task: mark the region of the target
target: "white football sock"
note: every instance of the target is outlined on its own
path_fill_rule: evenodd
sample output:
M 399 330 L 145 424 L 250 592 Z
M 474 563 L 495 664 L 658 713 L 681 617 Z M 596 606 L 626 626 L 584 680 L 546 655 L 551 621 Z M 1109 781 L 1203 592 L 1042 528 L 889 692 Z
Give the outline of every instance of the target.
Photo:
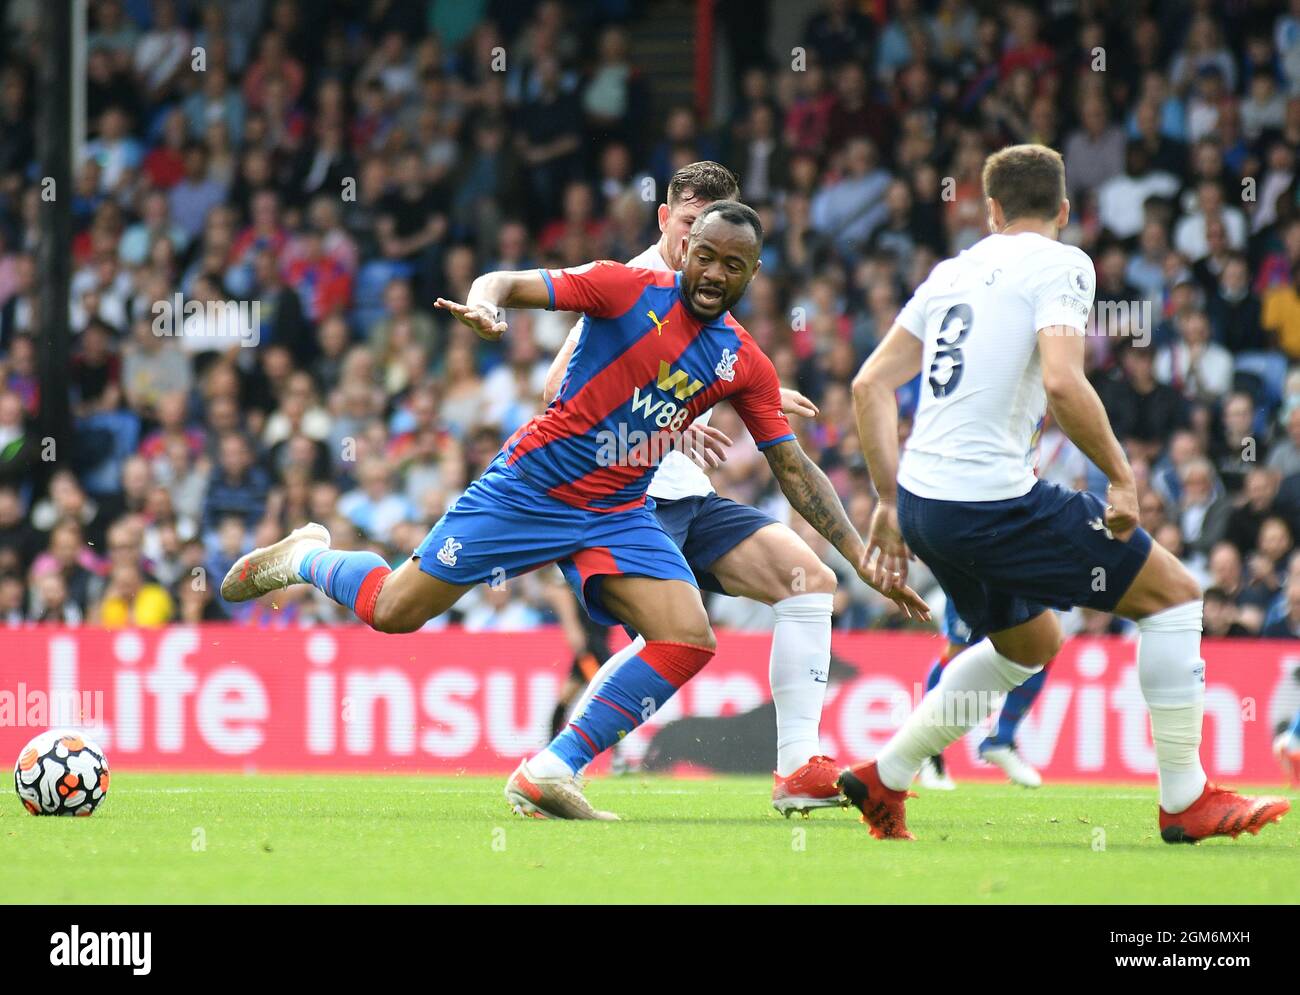
M 322 548 L 328 548 L 317 542 L 302 541 L 295 544 L 291 552 L 291 570 L 296 577 L 302 577 L 301 569 L 308 553 L 317 551 Z
M 539 778 L 564 777 L 577 773 L 571 769 L 566 761 L 547 747 L 527 761 L 527 770 L 533 776 Z
M 939 683 L 928 693 L 876 758 L 879 776 L 887 788 L 905 790 L 919 771 L 926 758 L 939 754 L 944 748 L 981 723 L 1000 705 L 1003 697 L 1043 668 L 1021 666 L 1001 655 L 987 637 L 961 652 L 946 665 Z
M 776 710 L 777 742 L 777 774 L 787 777 L 820 751 L 819 724 L 828 681 L 833 595 L 829 593 L 808 593 L 793 596 L 774 603 L 775 618 L 769 668 L 771 691 Z
M 1158 612 L 1139 620 L 1138 670 L 1139 682 L 1148 708 L 1159 773 L 1160 806 L 1169 814 L 1183 811 L 1196 801 L 1204 790 L 1206 779 L 1199 757 L 1203 714 L 1205 665 L 1200 653 L 1203 605 L 1197 600 Z
M 646 645 L 645 639 L 638 635 L 632 642 L 606 660 L 594 675 L 575 705 L 570 710 L 570 716 L 580 716 L 597 690 L 620 666 L 643 650 Z M 546 748 L 528 760 L 528 768 L 535 777 L 559 777 L 577 773 L 557 754 Z

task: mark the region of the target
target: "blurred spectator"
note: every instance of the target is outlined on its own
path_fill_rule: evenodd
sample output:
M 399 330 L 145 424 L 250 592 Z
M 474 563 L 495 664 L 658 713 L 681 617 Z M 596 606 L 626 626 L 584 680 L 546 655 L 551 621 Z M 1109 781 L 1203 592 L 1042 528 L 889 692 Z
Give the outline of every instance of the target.
M 525 630 L 536 626 L 542 622 L 541 613 L 527 603 L 511 599 L 511 593 L 505 584 L 489 584 L 479 589 L 482 593 L 472 599 L 472 603 L 465 612 L 463 624 L 466 630 L 471 632 L 486 631 L 497 631 L 504 632 Z
M 832 66 L 849 61 L 869 62 L 875 30 L 871 19 L 859 11 L 847 0 L 830 0 L 825 9 L 809 16 L 804 33 L 806 46 L 816 54 L 821 63 Z
M 851 259 L 861 252 L 874 231 L 886 219 L 889 209 L 884 197 L 889 184 L 889 174 L 878 166 L 875 147 L 865 138 L 851 140 L 845 147 L 842 154 L 844 166 L 843 178 L 820 192 L 811 203 L 810 218 L 813 229 L 832 242 L 839 250 Z
M 1257 545 L 1247 559 L 1247 573 L 1252 591 L 1263 596 L 1267 605 L 1275 599 L 1286 577 L 1286 561 L 1294 547 L 1291 529 L 1283 518 L 1271 516 L 1261 524 Z
M 1215 333 L 1215 339 L 1233 354 L 1250 351 L 1266 350 L 1270 344 L 1262 325 L 1259 299 L 1250 289 L 1248 262 L 1241 254 L 1233 253 L 1228 258 L 1221 274 L 1211 290 L 1207 305 L 1207 312 Z
M 1209 572 L 1213 586 L 1219 589 L 1230 604 L 1233 611 L 1232 619 L 1250 634 L 1258 634 L 1263 624 L 1265 612 L 1270 599 L 1268 592 L 1250 584 L 1243 570 L 1242 559 L 1235 546 L 1225 542 L 1214 545 L 1209 558 Z
M 1285 610 L 1263 627 L 1259 634 L 1265 638 L 1300 639 L 1300 580 L 1291 580 L 1286 586 L 1284 594 Z
M 21 499 L 17 490 L 11 486 L 0 486 L 0 551 L 10 554 L 5 558 L 24 572 L 43 546 L 43 537 L 25 518 Z
M 1173 173 L 1151 168 L 1148 151 L 1141 142 L 1129 142 L 1126 148 L 1124 172 L 1101 183 L 1098 189 L 1099 217 L 1103 227 L 1111 234 L 1122 239 L 1132 238 L 1142 230 L 1146 203 L 1151 197 L 1169 198 L 1178 192 L 1180 182 Z
M 39 602 L 39 608 L 35 607 L 31 608 L 31 619 L 38 623 L 74 626 L 80 624 L 84 617 L 81 607 L 70 598 L 63 576 L 55 571 L 38 577 L 35 586 L 35 600 Z
M 1210 587 L 1204 593 L 1204 635 L 1211 637 L 1235 637 L 1250 636 L 1256 634 L 1241 622 L 1239 610 L 1230 596 L 1219 587 Z
M 1197 457 L 1184 464 L 1180 471 L 1181 495 L 1179 503 L 1180 511 L 1178 523 L 1188 549 L 1194 552 L 1204 554 L 1222 537 L 1228 516 L 1231 512 L 1231 504 L 1218 488 L 1212 465 L 1205 458 Z
M 1183 400 L 1173 388 L 1158 381 L 1154 373 L 1154 350 L 1126 340 L 1121 340 L 1118 366 L 1108 375 L 1100 378 L 1094 383 L 1105 407 L 1115 433 L 1130 452 L 1149 460 L 1158 454 L 1173 431 L 1185 423 Z
M 1208 454 L 1214 462 L 1217 473 L 1225 488 L 1233 495 L 1240 489 L 1246 475 L 1257 462 L 1266 462 L 1268 453 L 1267 442 L 1255 437 L 1255 407 L 1250 394 L 1238 392 L 1228 395 L 1223 404 L 1220 430 L 1211 437 Z
M 358 488 L 344 494 L 338 501 L 338 512 L 345 516 L 359 529 L 380 542 L 387 542 L 395 525 L 414 516 L 415 512 L 403 494 L 393 492 L 388 462 L 380 458 L 372 458 L 358 468 Z
M 1067 137 L 1062 151 L 1066 162 L 1068 195 L 1072 201 L 1082 203 L 1084 193 L 1097 192 L 1104 184 L 1124 171 L 1126 145 L 1123 129 L 1110 121 L 1105 101 L 1096 95 L 1084 99 L 1080 111 L 1080 127 Z
M 1204 179 L 1197 184 L 1194 197 L 1195 208 L 1180 219 L 1173 229 L 1173 246 L 1185 259 L 1195 262 L 1204 258 L 1211 250 L 1211 228 L 1217 223 L 1222 225 L 1227 249 L 1242 250 L 1246 243 L 1247 226 L 1244 214 L 1238 208 L 1227 205 L 1223 188 L 1216 179 Z
M 1211 325 L 1203 312 L 1191 312 L 1177 322 L 1180 340 L 1160 350 L 1157 354 L 1155 365 L 1155 379 L 1176 389 L 1189 401 L 1213 402 L 1232 389 L 1233 357 L 1227 349 L 1211 340 Z
M 1260 466 L 1251 470 L 1246 476 L 1241 501 L 1233 508 L 1226 521 L 1223 537 L 1234 544 L 1242 556 L 1246 556 L 1256 545 L 1261 527 L 1265 520 L 1280 514 L 1277 498 L 1280 479 L 1278 473 L 1271 467 Z
M 562 88 L 560 63 L 553 55 L 545 54 L 537 59 L 537 94 L 525 100 L 519 112 L 517 150 L 528 171 L 531 212 L 535 218 L 540 217 L 540 205 L 557 203 L 565 185 L 578 172 L 583 120 L 580 105 L 575 96 Z
M 219 520 L 229 515 L 240 518 L 250 527 L 260 515 L 267 496 L 269 481 L 264 470 L 254 464 L 250 444 L 244 436 L 237 432 L 229 432 L 221 438 L 216 469 L 209 484 L 202 514 L 202 527 L 205 533 L 214 530 Z
M 161 585 L 146 580 L 137 563 L 124 563 L 111 566 L 103 597 L 98 606 L 97 616 L 91 619 L 108 628 L 120 628 L 130 626 L 148 628 L 164 625 L 173 618 L 173 605 L 171 597 Z
M 1300 472 L 1300 408 L 1291 410 L 1286 423 L 1286 436 L 1274 444 L 1268 459 L 1268 466 L 1280 477 L 1289 477 Z
M 22 626 L 26 620 L 24 601 L 25 597 L 25 588 L 22 578 L 13 573 L 0 575 L 0 625 L 10 628 Z

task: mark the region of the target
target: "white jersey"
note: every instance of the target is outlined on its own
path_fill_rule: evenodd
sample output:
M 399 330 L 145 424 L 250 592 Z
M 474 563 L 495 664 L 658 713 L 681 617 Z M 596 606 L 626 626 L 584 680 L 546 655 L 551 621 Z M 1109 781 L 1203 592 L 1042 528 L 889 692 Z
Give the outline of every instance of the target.
M 706 496 L 714 491 L 708 476 L 687 456 L 671 448 L 661 459 L 647 490 L 648 495 L 657 501 L 674 500 L 694 496 Z M 672 268 L 662 257 L 656 244 L 627 262 L 628 266 L 667 272 L 671 272 Z M 707 424 L 712 413 L 710 409 L 702 413 L 693 423 L 698 425 Z
M 898 484 L 920 497 L 954 501 L 995 501 L 1024 496 L 1035 484 L 1033 447 L 1046 407 L 1036 335 L 1040 329 L 1058 324 L 1084 330 L 1095 297 L 1095 274 L 1091 259 L 1079 249 L 1033 233 L 988 236 L 955 257 L 939 263 L 900 312 L 896 322 L 923 342 L 920 393 L 914 424 L 900 462 Z

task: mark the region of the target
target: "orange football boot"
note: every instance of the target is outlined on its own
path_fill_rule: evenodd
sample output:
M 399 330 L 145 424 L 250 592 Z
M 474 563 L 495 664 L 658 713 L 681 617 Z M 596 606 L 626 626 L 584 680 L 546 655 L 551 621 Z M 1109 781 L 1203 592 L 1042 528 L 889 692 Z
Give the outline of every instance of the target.
M 1213 836 L 1229 836 L 1235 839 L 1242 832 L 1257 834 L 1264 825 L 1278 821 L 1290 808 L 1290 801 L 1276 796 L 1246 797 L 1225 788 L 1207 783 L 1201 796 L 1185 811 L 1172 815 L 1160 809 L 1159 818 L 1162 839 L 1169 843 L 1194 843 Z
M 914 840 L 914 836 L 907 828 L 905 820 L 905 799 L 917 796 L 911 791 L 888 789 L 879 778 L 876 761 L 872 760 L 842 772 L 837 783 L 840 789 L 851 803 L 862 813 L 862 821 L 868 824 L 872 837 L 879 839 L 891 839 Z
M 774 771 L 774 784 L 772 794 L 772 806 L 787 818 L 794 812 L 799 812 L 806 818 L 811 809 L 848 806 L 849 802 L 841 793 L 837 785 L 840 769 L 832 758 L 825 756 L 814 756 L 790 775 L 784 778 Z

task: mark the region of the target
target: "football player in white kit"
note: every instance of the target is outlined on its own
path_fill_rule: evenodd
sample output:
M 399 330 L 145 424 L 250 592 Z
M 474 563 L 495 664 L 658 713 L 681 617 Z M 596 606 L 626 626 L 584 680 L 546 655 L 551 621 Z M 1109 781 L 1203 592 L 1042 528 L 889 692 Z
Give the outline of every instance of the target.
M 1201 590 L 1186 568 L 1139 527 L 1135 477 L 1084 370 L 1084 332 L 1096 289 L 1094 268 L 1086 253 L 1056 240 L 1069 215 L 1063 158 L 1045 145 L 1018 145 L 994 153 L 984 162 L 983 179 L 991 235 L 933 269 L 855 379 L 853 391 L 863 453 L 880 498 L 865 552 L 880 586 L 904 582 L 912 554 L 929 566 L 972 632 L 972 644 L 949 663 L 940 681 L 874 759 L 845 771 L 840 784 L 876 838 L 913 838 L 905 823 L 905 791 L 924 761 L 984 720 L 999 698 L 1034 675 L 1057 653 L 1063 637 L 1053 609 L 1082 605 L 1136 620 L 1139 632 L 1136 670 L 1149 713 L 1159 778 L 1159 824 L 1163 840 L 1173 843 L 1257 831 L 1290 809 L 1283 797 L 1250 798 L 1208 783 L 1199 759 L 1204 693 Z M 1108 476 L 1108 502 L 1034 477 L 1030 439 L 1048 404 L 1059 427 Z M 921 401 L 900 463 L 894 390 L 921 373 Z
M 819 752 L 819 724 L 828 675 L 835 575 L 797 534 L 760 510 L 717 496 L 706 474 L 681 451 L 669 451 L 662 459 L 648 490 L 661 524 L 682 550 L 703 589 L 752 599 L 774 606 L 775 619 L 769 676 L 777 717 L 778 755 L 771 803 L 783 814 L 848 804 L 835 786 L 841 767 Z M 680 270 L 683 240 L 697 216 L 714 201 L 739 199 L 738 179 L 725 166 L 705 160 L 685 166 L 675 173 L 657 215 L 662 238 L 627 264 L 666 272 Z M 639 637 L 604 663 L 571 713 L 577 717 L 608 676 L 645 645 Z M 547 402 L 558 392 L 582 328 L 579 321 L 553 362 L 546 383 Z M 572 771 L 546 748 L 524 765 L 533 779 L 568 779 Z M 818 411 L 801 393 L 781 390 L 785 412 L 813 417 Z M 548 814 L 561 818 L 590 818 L 590 806 L 579 796 Z M 706 412 L 693 425 L 707 424 L 711 412 Z

